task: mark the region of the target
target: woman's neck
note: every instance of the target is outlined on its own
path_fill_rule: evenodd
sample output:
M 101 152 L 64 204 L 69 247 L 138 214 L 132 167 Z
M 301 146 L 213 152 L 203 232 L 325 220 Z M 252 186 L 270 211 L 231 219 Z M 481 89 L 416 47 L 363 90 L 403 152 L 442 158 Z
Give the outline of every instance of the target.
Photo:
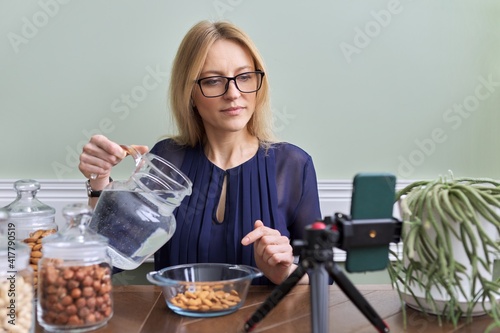
M 222 169 L 226 170 L 242 164 L 252 158 L 256 153 L 259 147 L 259 141 L 256 137 L 245 131 L 237 133 L 231 133 L 231 135 L 214 137 L 208 137 L 204 149 L 206 157 L 213 163 Z

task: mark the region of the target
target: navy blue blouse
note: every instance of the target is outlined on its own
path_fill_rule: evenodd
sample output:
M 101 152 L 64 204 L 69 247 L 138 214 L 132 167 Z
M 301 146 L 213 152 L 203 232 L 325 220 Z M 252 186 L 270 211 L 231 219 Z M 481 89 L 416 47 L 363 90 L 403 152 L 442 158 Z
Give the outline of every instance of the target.
M 241 246 L 241 239 L 253 229 L 254 222 L 259 219 L 268 227 L 275 229 L 292 240 L 302 238 L 304 227 L 321 218 L 316 175 L 315 169 L 310 155 L 297 146 L 287 143 L 274 143 L 270 149 L 259 148 L 257 154 L 243 164 L 224 171 L 208 160 L 201 145 L 194 148 L 177 145 L 172 139 L 166 139 L 159 142 L 152 148 L 151 152 L 168 160 L 177 166 L 193 183 L 192 195 L 186 197 L 174 213 L 177 223 L 174 235 L 155 255 L 155 270 L 174 265 L 201 262 L 220 262 L 256 266 L 253 253 L 253 245 Z M 223 182 L 225 175 L 227 188 L 224 221 L 217 221 L 216 213 L 221 194 Z M 263 278 L 252 281 L 255 284 L 270 284 L 269 280 Z

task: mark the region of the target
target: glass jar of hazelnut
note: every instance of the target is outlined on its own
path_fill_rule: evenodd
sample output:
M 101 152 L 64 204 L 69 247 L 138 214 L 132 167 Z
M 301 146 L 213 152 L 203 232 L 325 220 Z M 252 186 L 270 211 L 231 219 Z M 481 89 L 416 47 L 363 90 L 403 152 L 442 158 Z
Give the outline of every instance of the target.
M 39 263 L 39 278 L 37 308 L 38 323 L 47 331 L 54 331 L 83 332 L 96 329 L 105 325 L 113 315 L 112 285 L 111 276 L 111 261 L 107 253 L 108 240 L 87 227 L 93 213 L 89 206 L 81 204 L 73 204 L 65 207 L 62 212 L 68 223 L 68 228 L 47 237 L 42 241 L 43 247 L 43 256 Z
M 16 239 L 27 244 L 30 249 L 29 264 L 34 272 L 33 281 L 33 285 L 35 289 L 35 298 L 36 296 L 36 289 L 38 282 L 38 262 L 42 255 L 42 239 L 47 236 L 57 231 L 58 227 L 55 221 L 55 209 L 41 202 L 36 196 L 41 187 L 38 181 L 31 179 L 22 179 L 14 182 L 14 188 L 17 193 L 16 199 L 4 208 L 9 215 L 9 222 L 14 224 L 16 232 Z

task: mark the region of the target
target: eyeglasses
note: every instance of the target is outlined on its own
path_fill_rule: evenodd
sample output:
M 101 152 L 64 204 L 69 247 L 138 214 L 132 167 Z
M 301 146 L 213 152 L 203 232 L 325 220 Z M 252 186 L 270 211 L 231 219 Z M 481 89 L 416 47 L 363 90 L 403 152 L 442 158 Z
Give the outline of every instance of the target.
M 199 86 L 202 93 L 205 97 L 210 98 L 218 97 L 224 95 L 228 90 L 230 81 L 234 81 L 237 89 L 243 93 L 250 93 L 258 91 L 262 85 L 262 80 L 265 74 L 263 71 L 258 70 L 253 72 L 247 72 L 239 74 L 233 77 L 217 76 L 212 76 L 199 79 L 196 82 Z

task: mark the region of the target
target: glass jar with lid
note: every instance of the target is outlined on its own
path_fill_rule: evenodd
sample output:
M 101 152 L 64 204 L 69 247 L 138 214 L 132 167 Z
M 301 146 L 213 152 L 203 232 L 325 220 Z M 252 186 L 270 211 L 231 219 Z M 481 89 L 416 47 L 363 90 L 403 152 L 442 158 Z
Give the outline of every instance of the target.
M 47 237 L 42 240 L 44 254 L 39 263 L 39 280 L 37 306 L 38 323 L 47 331 L 65 332 L 63 331 L 82 332 L 91 330 L 104 326 L 113 315 L 112 287 L 111 274 L 111 261 L 107 253 L 108 239 L 96 233 L 88 227 L 92 214 L 92 209 L 83 203 L 65 206 L 62 213 L 67 221 L 67 227 L 61 231 Z
M 35 322 L 34 292 L 33 283 L 33 271 L 29 264 L 30 252 L 30 248 L 25 244 L 16 240 L 16 229 L 14 224 L 8 220 L 8 212 L 4 209 L 0 209 L 0 319 L 0 332 L 34 332 Z
M 57 231 L 58 227 L 55 221 L 55 209 L 41 202 L 36 196 L 41 187 L 38 181 L 31 179 L 24 179 L 14 182 L 14 188 L 17 193 L 16 199 L 4 208 L 9 215 L 9 223 L 15 224 L 16 238 L 25 243 L 31 248 L 30 259 L 30 264 L 34 272 L 34 279 L 33 279 L 35 290 L 37 285 L 38 276 L 37 272 L 38 266 L 38 262 L 42 255 L 42 239 L 47 236 Z

